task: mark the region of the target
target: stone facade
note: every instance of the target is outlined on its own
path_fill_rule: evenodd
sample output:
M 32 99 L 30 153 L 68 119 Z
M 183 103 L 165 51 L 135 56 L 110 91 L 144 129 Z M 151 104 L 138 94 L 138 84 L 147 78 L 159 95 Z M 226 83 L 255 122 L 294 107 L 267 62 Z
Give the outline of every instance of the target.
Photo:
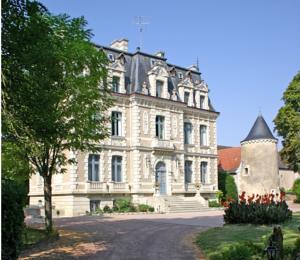
M 112 83 L 113 93 L 115 100 L 114 106 L 108 111 L 109 115 L 118 112 L 118 119 L 109 125 L 112 136 L 100 142 L 102 150 L 96 157 L 93 153 L 75 151 L 68 154 L 69 158 L 76 158 L 77 164 L 68 166 L 67 172 L 63 175 L 57 175 L 53 177 L 53 197 L 54 213 L 58 211 L 60 215 L 69 216 L 80 215 L 92 210 L 94 206 L 103 208 L 105 205 L 112 206 L 115 199 L 129 197 L 136 203 L 145 203 L 154 206 L 156 210 L 164 211 L 163 197 L 169 196 L 194 197 L 206 204 L 207 199 L 214 198 L 217 187 L 217 155 L 216 122 L 218 115 L 214 110 L 209 100 L 207 86 L 201 78 L 198 70 L 194 67 L 188 69 L 168 64 L 165 57 L 146 54 L 138 51 L 132 54 L 127 52 L 127 40 L 116 41 L 111 47 L 96 46 L 106 52 L 111 61 L 109 68 L 110 75 L 117 83 Z M 30 179 L 30 204 L 43 204 L 42 187 L 42 180 L 37 174 Z M 95 158 L 93 162 L 91 155 Z

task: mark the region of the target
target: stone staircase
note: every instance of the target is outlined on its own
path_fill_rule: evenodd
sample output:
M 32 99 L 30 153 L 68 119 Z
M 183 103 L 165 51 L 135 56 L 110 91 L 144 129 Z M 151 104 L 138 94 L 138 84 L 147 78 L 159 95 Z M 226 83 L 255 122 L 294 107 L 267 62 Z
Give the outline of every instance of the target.
M 166 207 L 166 212 L 172 213 L 189 212 L 198 212 L 210 210 L 209 207 L 206 206 L 194 197 L 183 197 L 171 196 L 167 196 L 164 198 Z

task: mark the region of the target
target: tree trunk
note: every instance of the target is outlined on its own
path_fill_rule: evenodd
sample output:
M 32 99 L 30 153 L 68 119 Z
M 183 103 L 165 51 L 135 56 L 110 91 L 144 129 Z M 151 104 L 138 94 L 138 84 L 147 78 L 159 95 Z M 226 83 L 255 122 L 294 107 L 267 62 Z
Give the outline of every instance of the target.
M 51 174 L 47 175 L 46 175 L 43 177 L 44 181 L 44 190 L 45 208 L 45 226 L 47 233 L 51 233 L 53 231 L 52 214 L 52 188 L 51 186 L 52 178 Z

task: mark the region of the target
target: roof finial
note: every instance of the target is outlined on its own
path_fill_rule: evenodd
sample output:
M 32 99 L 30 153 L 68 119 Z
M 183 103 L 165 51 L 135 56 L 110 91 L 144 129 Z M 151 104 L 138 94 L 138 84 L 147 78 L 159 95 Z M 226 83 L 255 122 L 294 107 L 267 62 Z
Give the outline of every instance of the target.
M 199 60 L 197 55 L 196 64 L 198 71 L 199 69 Z
M 260 105 L 259 108 L 259 116 L 262 116 L 262 110 Z

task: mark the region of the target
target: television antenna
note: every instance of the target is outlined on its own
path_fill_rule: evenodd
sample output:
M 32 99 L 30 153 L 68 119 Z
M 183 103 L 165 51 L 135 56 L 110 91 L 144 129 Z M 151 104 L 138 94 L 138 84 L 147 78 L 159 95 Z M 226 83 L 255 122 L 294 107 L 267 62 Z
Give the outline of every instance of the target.
M 145 17 L 141 16 L 137 16 L 136 18 L 135 16 L 135 24 L 137 25 L 139 32 L 139 47 L 142 48 L 143 40 L 142 35 L 143 37 L 143 32 L 146 24 L 147 25 L 150 23 L 145 21 Z

